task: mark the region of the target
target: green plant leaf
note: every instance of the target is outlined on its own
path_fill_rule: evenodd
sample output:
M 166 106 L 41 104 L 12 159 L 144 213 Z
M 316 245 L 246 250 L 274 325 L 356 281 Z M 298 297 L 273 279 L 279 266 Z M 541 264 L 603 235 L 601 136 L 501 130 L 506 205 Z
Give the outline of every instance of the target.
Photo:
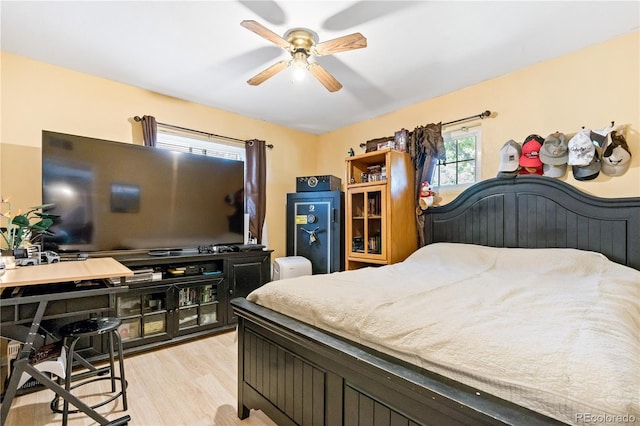
M 26 226 L 28 227 L 30 223 L 28 218 L 24 215 L 17 215 L 11 220 L 11 224 L 18 226 Z
M 50 219 L 44 219 L 40 221 L 29 226 L 30 229 L 40 232 L 48 229 L 53 223 L 54 222 Z
M 47 203 L 49 204 L 44 204 L 39 206 L 35 206 L 28 208 L 31 210 L 45 210 L 54 206 L 55 206 L 55 203 Z
M 52 219 L 56 219 L 60 217 L 60 215 L 45 213 L 35 213 L 35 217 L 36 216 L 43 219 L 47 218 Z

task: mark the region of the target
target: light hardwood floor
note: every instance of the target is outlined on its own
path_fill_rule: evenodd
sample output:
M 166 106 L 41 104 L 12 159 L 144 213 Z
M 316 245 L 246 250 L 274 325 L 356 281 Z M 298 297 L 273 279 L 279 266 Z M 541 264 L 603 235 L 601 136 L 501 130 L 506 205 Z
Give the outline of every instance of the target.
M 276 426 L 263 412 L 252 410 L 249 417 L 242 422 L 237 416 L 237 350 L 236 331 L 218 335 L 124 358 L 125 372 L 129 385 L 127 389 L 128 410 L 123 412 L 121 398 L 96 410 L 112 421 L 126 414 L 132 416 L 129 425 L 159 426 L 164 425 L 178 426 L 218 425 Z M 49 405 L 54 393 L 48 389 L 15 398 L 4 426 L 28 426 L 60 425 L 62 416 L 51 412 Z M 78 389 L 76 394 L 86 396 L 91 404 L 91 394 L 110 391 L 109 381 L 99 381 Z M 69 426 L 96 425 L 92 419 L 80 413 L 70 415 Z

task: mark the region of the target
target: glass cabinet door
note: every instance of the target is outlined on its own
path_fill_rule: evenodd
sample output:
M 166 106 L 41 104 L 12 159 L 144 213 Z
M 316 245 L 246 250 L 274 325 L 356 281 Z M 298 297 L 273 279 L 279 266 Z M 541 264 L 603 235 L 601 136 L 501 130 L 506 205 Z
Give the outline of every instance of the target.
M 348 253 L 350 257 L 358 258 L 359 257 L 373 260 L 384 257 L 386 248 L 384 236 L 385 228 L 384 224 L 386 207 L 385 202 L 385 192 L 386 186 L 382 185 L 374 185 L 372 186 L 350 189 L 347 211 L 347 217 L 350 222 L 350 231 L 347 240 Z
M 141 337 L 141 296 L 138 294 L 130 294 L 122 296 L 118 296 L 116 304 L 117 315 L 121 320 L 121 325 L 117 328 L 123 342 Z
M 166 291 L 146 294 L 142 296 L 143 320 L 143 336 L 148 337 L 157 334 L 167 333 L 167 308 Z
M 167 336 L 167 325 L 168 315 L 167 304 L 170 288 L 165 286 L 161 288 L 148 289 L 136 291 L 116 298 L 116 309 L 117 315 L 122 322 L 118 329 L 123 342 L 138 339 L 148 338 L 161 335 Z
M 203 283 L 181 284 L 178 289 L 177 328 L 178 334 L 183 331 L 196 327 L 211 326 L 215 326 L 219 325 L 221 319 L 219 313 L 219 300 L 218 291 L 223 279 Z

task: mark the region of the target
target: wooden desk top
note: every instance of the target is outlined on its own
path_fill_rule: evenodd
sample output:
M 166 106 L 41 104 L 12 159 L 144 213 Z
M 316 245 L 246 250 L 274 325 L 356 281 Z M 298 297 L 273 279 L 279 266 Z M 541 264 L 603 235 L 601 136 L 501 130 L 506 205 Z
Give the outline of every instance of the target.
M 41 284 L 97 279 L 120 277 L 134 275 L 131 270 L 112 258 L 106 257 L 104 258 L 93 258 L 82 261 L 67 261 L 44 265 L 24 266 L 13 269 L 6 270 L 5 276 L 0 277 L 0 290 L 9 287 L 16 287 Z

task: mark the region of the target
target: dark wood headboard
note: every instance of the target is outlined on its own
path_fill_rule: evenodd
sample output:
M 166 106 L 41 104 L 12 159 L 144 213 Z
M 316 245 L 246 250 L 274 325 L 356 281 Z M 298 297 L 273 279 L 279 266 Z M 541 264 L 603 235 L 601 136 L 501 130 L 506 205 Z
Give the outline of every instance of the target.
M 498 247 L 541 248 L 572 248 L 600 252 L 611 260 L 640 270 L 640 198 L 614 198 L 610 199 L 591 196 L 562 181 L 542 176 L 518 176 L 512 179 L 501 179 L 495 178 L 483 181 L 467 189 L 449 204 L 439 207 L 429 208 L 425 213 L 425 244 L 440 242 L 456 242 Z

